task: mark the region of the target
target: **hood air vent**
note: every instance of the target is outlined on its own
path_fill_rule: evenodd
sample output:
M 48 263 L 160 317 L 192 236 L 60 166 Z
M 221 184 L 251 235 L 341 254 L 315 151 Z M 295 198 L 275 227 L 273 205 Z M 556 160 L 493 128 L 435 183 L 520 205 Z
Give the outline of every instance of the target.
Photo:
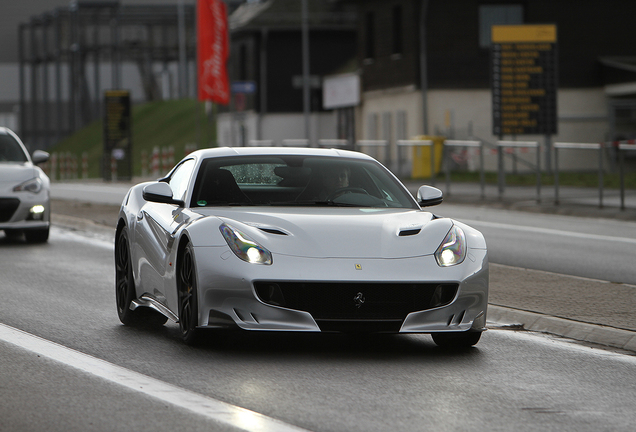
M 270 234 L 281 235 L 286 235 L 288 234 L 276 228 L 262 227 L 258 227 L 260 230 Z
M 413 229 L 406 229 L 400 230 L 399 235 L 400 236 L 410 236 L 417 235 L 421 230 L 421 228 L 415 228 Z

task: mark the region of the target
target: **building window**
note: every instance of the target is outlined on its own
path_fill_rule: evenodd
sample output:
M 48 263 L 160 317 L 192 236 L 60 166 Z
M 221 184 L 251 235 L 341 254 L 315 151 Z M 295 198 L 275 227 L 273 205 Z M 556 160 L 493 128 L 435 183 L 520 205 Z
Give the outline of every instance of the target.
M 483 5 L 479 7 L 479 39 L 481 48 L 490 48 L 491 42 L 491 27 L 494 25 L 514 25 L 523 24 L 523 6 L 518 4 L 500 4 L 498 5 Z
M 375 41 L 374 16 L 374 12 L 367 12 L 365 18 L 365 24 L 366 32 L 365 37 L 365 58 L 370 59 L 375 57 L 374 43 Z
M 392 10 L 392 54 L 402 54 L 403 50 L 403 30 L 402 9 L 402 5 L 395 5 Z

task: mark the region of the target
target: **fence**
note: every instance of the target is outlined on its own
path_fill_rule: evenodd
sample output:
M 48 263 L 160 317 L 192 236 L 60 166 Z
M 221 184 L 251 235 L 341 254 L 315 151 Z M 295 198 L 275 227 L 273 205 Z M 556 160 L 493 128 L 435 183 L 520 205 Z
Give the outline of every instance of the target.
M 497 141 L 498 167 L 498 184 L 499 198 L 502 200 L 505 188 L 505 170 L 503 157 L 504 153 L 503 149 L 535 149 L 536 155 L 536 164 L 535 168 L 536 174 L 536 189 L 537 193 L 536 198 L 537 203 L 540 203 L 541 199 L 541 180 L 540 147 L 537 141 Z
M 636 141 L 593 143 L 554 142 L 554 205 L 561 204 L 560 190 L 560 178 L 559 155 L 562 150 L 598 151 L 598 187 L 599 207 L 603 208 L 604 192 L 604 149 L 615 148 L 618 156 L 620 183 L 620 208 L 625 211 L 625 153 L 636 151 Z M 536 174 L 536 202 L 541 203 L 541 146 L 535 141 L 497 141 L 493 151 L 497 156 L 497 171 L 498 197 L 502 199 L 506 186 L 504 156 L 511 154 L 516 172 L 516 150 L 533 149 L 536 154 L 536 166 L 522 159 Z M 87 179 L 89 174 L 89 163 L 86 151 L 79 156 L 66 152 L 52 154 L 49 161 L 42 166 L 52 181 L 60 180 Z M 485 143 L 479 140 L 445 140 L 442 160 L 446 184 L 446 194 L 451 195 L 451 148 L 475 148 L 479 155 L 479 170 L 481 198 L 485 198 L 485 174 L 484 165 Z M 168 172 L 175 163 L 173 147 L 154 147 L 150 155 L 145 151 L 141 152 L 142 177 L 152 176 L 154 179 Z M 430 153 L 431 175 L 430 182 L 435 185 L 435 148 L 433 140 L 397 140 L 396 144 L 398 154 L 396 172 L 400 177 L 408 177 L 411 173 L 409 169 L 409 158 L 405 156 L 405 149 L 423 149 L 428 147 Z M 385 140 L 360 140 L 355 143 L 356 149 L 379 159 L 384 159 L 386 165 L 390 165 L 389 142 Z M 330 139 L 320 139 L 317 146 L 324 148 L 346 148 L 350 146 L 350 142 L 346 140 Z M 305 139 L 285 139 L 279 145 L 307 147 L 311 144 Z M 251 140 L 249 146 L 275 146 L 274 140 Z M 195 144 L 186 144 L 184 151 L 186 155 L 197 149 Z M 117 161 L 112 158 L 110 165 L 111 175 L 117 172 Z
M 484 146 L 482 141 L 468 140 L 445 140 L 444 146 L 448 148 L 478 148 L 479 156 L 480 187 L 481 193 L 481 199 L 485 198 L 485 182 L 484 159 Z M 444 151 L 444 167 L 446 182 L 446 193 L 450 196 L 451 184 L 450 168 L 451 158 L 450 151 Z M 433 159 L 433 152 L 431 157 Z

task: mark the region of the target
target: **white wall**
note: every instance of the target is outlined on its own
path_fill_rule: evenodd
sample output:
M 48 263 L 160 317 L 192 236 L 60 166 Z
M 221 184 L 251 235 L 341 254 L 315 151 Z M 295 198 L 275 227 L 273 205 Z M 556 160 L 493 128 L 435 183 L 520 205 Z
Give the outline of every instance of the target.
M 440 135 L 454 139 L 479 139 L 494 145 L 499 137 L 492 135 L 492 104 L 491 93 L 489 89 L 481 90 L 429 90 L 427 98 L 429 135 Z M 362 105 L 358 109 L 359 123 L 357 133 L 358 139 L 383 139 L 388 135 L 384 129 L 383 115 L 390 112 L 391 120 L 391 130 L 389 134 L 391 142 L 390 160 L 395 161 L 397 152 L 395 142 L 398 138 L 397 112 L 406 110 L 406 122 L 407 138 L 412 138 L 423 133 L 421 92 L 413 87 L 403 87 L 381 91 L 364 93 Z M 597 143 L 606 140 L 609 129 L 607 114 L 607 100 L 603 88 L 592 89 L 568 89 L 560 90 L 557 97 L 558 117 L 558 134 L 552 137 L 552 142 L 574 142 Z M 598 152 L 586 150 L 570 150 L 559 153 L 560 170 L 594 170 L 598 168 Z M 516 137 L 504 136 L 505 140 L 530 141 L 537 141 L 543 146 L 545 142 L 545 136 L 521 135 Z M 486 170 L 497 171 L 497 156 L 487 151 L 485 157 Z M 533 150 L 518 152 L 519 157 L 524 158 L 534 164 L 536 160 L 536 155 Z M 371 118 L 375 113 L 377 125 L 375 134 L 369 130 Z M 512 163 L 506 163 L 506 169 L 512 169 Z M 525 168 L 520 163 L 517 167 L 522 172 Z M 545 166 L 545 156 L 542 152 L 542 165 Z M 472 158 L 477 158 L 477 154 L 469 152 Z M 478 165 L 473 162 L 469 165 L 474 168 Z M 382 160 L 382 155 L 373 155 Z
M 272 140 L 272 145 L 282 145 L 282 141 L 286 139 L 305 139 L 305 129 L 304 114 L 298 113 L 266 114 L 262 116 L 251 111 L 237 114 L 226 113 L 217 115 L 218 141 L 218 146 L 240 146 L 240 130 L 244 127 L 247 144 L 252 140 Z M 314 146 L 320 139 L 333 139 L 337 137 L 337 125 L 335 111 L 315 113 L 310 114 L 310 124 L 311 141 Z

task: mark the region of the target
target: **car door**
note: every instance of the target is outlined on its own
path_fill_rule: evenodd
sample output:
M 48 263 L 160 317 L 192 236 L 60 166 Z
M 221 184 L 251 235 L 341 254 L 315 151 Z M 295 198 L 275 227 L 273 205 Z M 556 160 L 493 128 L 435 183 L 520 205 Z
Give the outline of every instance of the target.
M 140 275 L 145 291 L 153 295 L 161 302 L 166 303 L 164 285 L 166 272 L 170 271 L 169 258 L 172 251 L 175 246 L 175 239 L 174 234 L 180 225 L 186 222 L 189 217 L 189 212 L 185 209 L 174 204 L 146 202 L 142 207 L 137 215 L 135 230 L 137 239 L 140 239 L 141 254 L 146 260 L 140 260 Z M 183 200 L 187 192 L 187 188 L 194 168 L 194 159 L 187 159 L 177 166 L 166 180 L 173 192 L 173 198 Z

